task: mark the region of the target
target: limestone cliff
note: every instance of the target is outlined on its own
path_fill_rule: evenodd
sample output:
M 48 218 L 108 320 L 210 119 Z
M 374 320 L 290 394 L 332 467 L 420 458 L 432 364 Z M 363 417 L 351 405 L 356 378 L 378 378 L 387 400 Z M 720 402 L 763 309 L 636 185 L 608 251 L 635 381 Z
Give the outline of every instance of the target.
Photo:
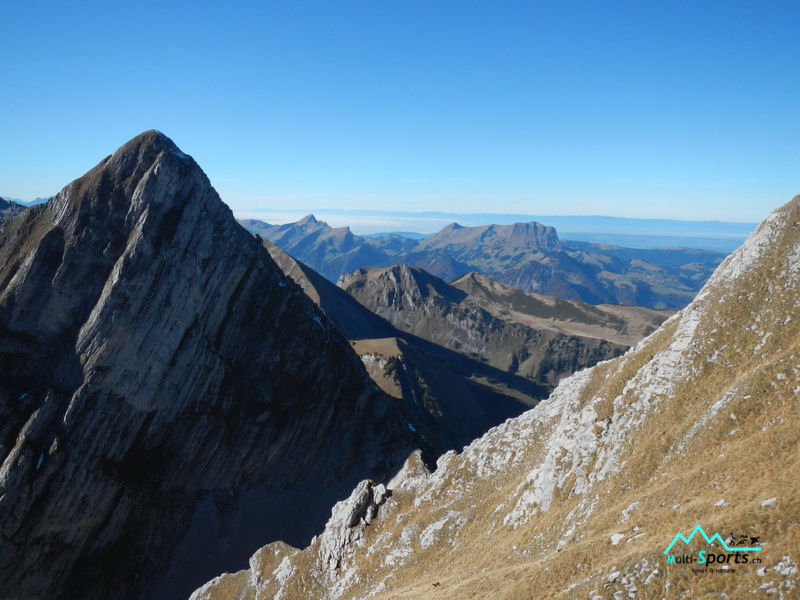
M 221 560 L 238 564 L 267 538 L 302 543 L 315 533 L 334 500 L 363 477 L 387 477 L 419 441 L 395 403 L 372 384 L 350 346 L 301 290 L 278 269 L 260 242 L 239 226 L 194 160 L 161 133 L 152 130 L 133 139 L 44 204 L 35 206 L 0 227 L 0 593 L 4 599 L 180 597 L 211 575 Z

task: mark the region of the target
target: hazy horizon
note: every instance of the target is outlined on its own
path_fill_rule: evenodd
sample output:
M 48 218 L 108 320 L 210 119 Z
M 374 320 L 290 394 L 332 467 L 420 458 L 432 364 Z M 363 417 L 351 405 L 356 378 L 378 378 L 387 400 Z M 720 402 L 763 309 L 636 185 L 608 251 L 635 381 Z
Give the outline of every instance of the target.
M 413 212 L 376 210 L 368 211 L 312 209 L 296 209 L 247 211 L 234 213 L 237 219 L 253 219 L 276 225 L 294 223 L 309 214 L 333 227 L 349 227 L 353 234 L 365 236 L 396 232 L 431 235 L 452 222 L 468 227 L 493 224 L 506 225 L 521 222 L 535 221 L 555 227 L 560 238 L 564 240 L 595 242 L 635 248 L 651 248 L 684 247 L 729 252 L 738 247 L 758 224 L 752 223 L 717 221 L 698 221 L 667 219 L 642 219 L 601 215 L 533 215 L 490 213 L 447 213 L 432 211 Z

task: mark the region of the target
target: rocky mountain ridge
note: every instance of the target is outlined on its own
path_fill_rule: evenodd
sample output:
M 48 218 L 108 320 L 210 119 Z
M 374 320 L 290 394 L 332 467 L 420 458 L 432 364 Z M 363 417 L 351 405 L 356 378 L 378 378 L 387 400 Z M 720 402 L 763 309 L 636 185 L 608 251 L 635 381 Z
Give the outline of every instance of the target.
M 773 213 L 716 271 L 693 302 L 623 356 L 584 370 L 561 382 L 553 394 L 530 411 L 495 428 L 460 452 L 440 457 L 436 470 L 429 474 L 416 453 L 409 457 L 403 470 L 383 490 L 366 481 L 334 509 L 324 532 L 303 550 L 274 545 L 264 547 L 251 558 L 250 569 L 216 578 L 192 594 L 192 600 L 229 600 L 233 598 L 401 599 L 541 598 L 795 598 L 800 584 L 800 467 L 799 463 L 800 323 L 795 312 L 800 291 L 800 195 Z M 679 533 L 684 536 L 677 554 L 696 558 L 714 554 L 716 565 L 671 561 L 668 556 Z M 734 553 L 724 550 L 742 545 L 752 543 L 756 551 Z M 710 539 L 690 535 L 701 522 Z
M 0 198 L 0 225 L 6 220 L 18 214 L 23 211 L 25 207 L 15 202 Z
M 580 302 L 524 292 L 493 281 L 476 273 L 470 273 L 450 284 L 418 268 L 398 265 L 384 269 L 366 268 L 343 275 L 337 284 L 371 311 L 385 318 L 401 330 L 464 354 L 502 370 L 527 377 L 551 390 L 560 379 L 588 366 L 619 355 L 659 326 L 672 313 L 636 307 L 602 305 L 594 306 Z
M 262 244 L 239 226 L 198 165 L 163 134 L 152 130 L 134 138 L 44 204 L 33 206 L 0 226 L 0 586 L 4 599 L 172 598 L 187 594 L 224 562 L 234 566 L 267 538 L 302 544 L 323 524 L 327 507 L 366 475 L 378 479 L 394 472 L 412 446 L 429 446 L 414 430 L 412 416 L 373 384 L 346 339 L 272 260 Z M 302 509 L 304 519 L 287 518 Z
M 354 235 L 348 227 L 332 228 L 312 215 L 308 215 L 298 222 L 280 226 L 273 226 L 257 220 L 245 220 L 239 221 L 247 230 L 268 240 L 310 266 L 317 272 L 334 281 L 340 273 L 349 271 L 365 264 L 384 263 L 390 255 L 403 251 L 414 243 L 404 238 L 395 238 L 375 239 Z

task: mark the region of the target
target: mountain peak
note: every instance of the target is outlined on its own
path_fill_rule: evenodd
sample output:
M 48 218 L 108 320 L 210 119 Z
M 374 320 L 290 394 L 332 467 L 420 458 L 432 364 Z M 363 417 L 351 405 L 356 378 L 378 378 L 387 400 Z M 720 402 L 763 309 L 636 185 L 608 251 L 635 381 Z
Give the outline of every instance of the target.
M 188 158 L 169 137 L 156 129 L 150 129 L 129 140 L 119 147 L 112 157 L 134 154 L 132 155 L 142 156 L 164 152 L 171 152 L 180 158 Z
M 473 227 L 464 227 L 456 223 L 448 225 L 433 235 L 421 241 L 418 247 L 427 249 L 449 247 L 461 247 L 472 251 L 476 244 L 487 245 L 497 248 L 513 249 L 523 247 L 540 249 L 545 252 L 554 252 L 560 249 L 560 244 L 555 228 L 535 222 L 506 225 L 493 224 Z
M 309 214 L 304 217 L 295 223 L 298 226 L 315 225 L 319 225 L 321 222 L 315 218 L 314 214 Z
M 138 135 L 121 146 L 81 177 L 73 181 L 53 198 L 52 209 L 58 220 L 81 226 L 85 225 L 82 219 L 99 210 L 98 205 L 106 205 L 104 211 L 109 211 L 126 220 L 126 227 L 141 217 L 148 207 L 159 207 L 159 213 L 182 210 L 187 204 L 194 204 L 201 198 L 206 199 L 209 209 L 230 212 L 213 189 L 206 175 L 191 157 L 183 153 L 171 139 L 157 130 L 151 130 Z M 156 216 L 151 214 L 151 220 Z
M 312 488 L 321 505 L 332 504 L 339 485 L 350 486 L 367 474 L 393 473 L 417 441 L 407 419 L 375 388 L 348 343 L 298 289 L 289 283 L 260 242 L 239 226 L 198 165 L 163 134 L 151 130 L 131 140 L 44 205 L 25 210 L 0 229 L 0 463 L 0 530 L 4 542 L 0 586 L 22 597 L 87 598 L 185 597 L 204 563 L 195 559 L 195 547 L 235 565 L 247 555 L 233 556 L 240 533 L 222 523 L 236 523 L 256 494 L 267 508 L 261 534 L 272 540 L 279 535 L 298 546 L 323 522 L 308 513 L 289 530 L 272 515 L 290 514 L 290 501 Z M 197 518 L 216 494 L 226 503 L 216 523 Z M 54 538 L 59 548 L 58 557 L 50 557 Z M 181 539 L 195 540 L 184 554 Z M 274 496 L 268 490 L 286 490 L 286 495 Z M 295 442 L 313 438 L 312 446 Z M 159 593 L 140 590 L 148 584 Z
M 427 298 L 433 296 L 439 297 L 454 303 L 460 302 L 465 296 L 464 292 L 454 288 L 439 278 L 421 269 L 404 264 L 399 264 L 392 267 L 360 269 L 344 275 L 339 279 L 338 286 L 352 294 L 354 290 L 368 290 L 367 295 L 383 302 L 383 306 L 401 309 L 419 306 Z

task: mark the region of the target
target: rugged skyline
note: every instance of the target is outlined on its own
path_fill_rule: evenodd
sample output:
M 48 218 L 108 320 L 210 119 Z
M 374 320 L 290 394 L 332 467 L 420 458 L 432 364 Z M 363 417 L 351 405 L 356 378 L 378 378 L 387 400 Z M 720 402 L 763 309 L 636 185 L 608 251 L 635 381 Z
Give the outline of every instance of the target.
M 508 225 L 486 224 L 470 227 L 451 223 L 432 235 L 424 237 L 390 234 L 378 237 L 366 237 L 353 234 L 349 227 L 334 228 L 310 214 L 296 222 L 277 226 L 251 219 L 240 221 L 246 229 L 273 242 L 332 281 L 356 269 L 405 264 L 423 269 L 449 282 L 472 271 L 529 292 L 537 292 L 596 304 L 604 302 L 661 308 L 678 309 L 686 305 L 724 257 L 723 253 L 688 248 L 636 249 L 560 239 L 554 227 L 535 222 L 513 223 Z

